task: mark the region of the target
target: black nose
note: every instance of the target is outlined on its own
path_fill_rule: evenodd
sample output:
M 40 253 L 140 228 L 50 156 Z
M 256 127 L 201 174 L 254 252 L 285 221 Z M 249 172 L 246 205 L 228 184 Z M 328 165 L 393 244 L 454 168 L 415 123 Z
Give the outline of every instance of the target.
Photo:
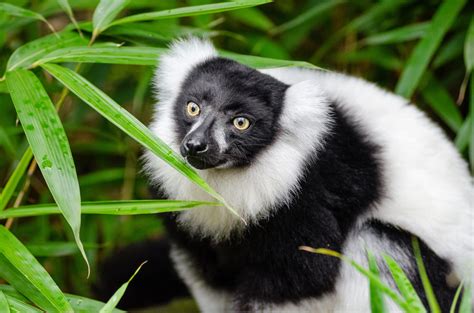
M 202 140 L 196 139 L 189 139 L 188 141 L 184 143 L 184 148 L 187 155 L 191 155 L 192 156 L 197 155 L 206 151 L 207 151 L 208 147 L 207 143 Z

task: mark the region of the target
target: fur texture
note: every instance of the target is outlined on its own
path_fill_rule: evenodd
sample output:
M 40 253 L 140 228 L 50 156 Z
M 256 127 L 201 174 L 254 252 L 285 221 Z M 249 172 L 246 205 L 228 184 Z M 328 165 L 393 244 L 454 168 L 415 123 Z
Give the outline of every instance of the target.
M 465 163 L 439 128 L 405 100 L 364 81 L 339 74 L 301 69 L 283 68 L 262 71 L 265 75 L 252 72 L 251 77 L 276 85 L 274 79 L 286 84 L 274 138 L 254 155 L 247 166 L 215 168 L 199 171 L 200 175 L 234 207 L 250 224 L 246 227 L 224 208 L 200 208 L 170 216 L 168 225 L 175 243 L 172 255 L 178 270 L 203 310 L 210 312 L 232 309 L 279 311 L 288 308 L 330 308 L 336 312 L 351 308 L 368 309 L 366 283 L 346 266 L 326 257 L 305 254 L 296 250 L 301 244 L 336 249 L 363 261 L 364 245 L 372 246 L 393 255 L 416 281 L 412 258 L 405 243 L 395 239 L 406 236 L 384 224 L 394 225 L 420 237 L 428 245 L 434 270 L 439 270 L 439 264 L 449 267 L 437 255 L 451 263 L 458 277 L 471 277 L 474 254 L 473 225 L 473 186 Z M 191 39 L 175 43 L 160 60 L 156 81 L 159 103 L 150 129 L 177 152 L 186 133 L 177 121 L 176 107 L 187 100 L 181 99 L 184 87 L 193 86 L 189 79 L 211 68 L 213 63 L 233 67 L 234 63 L 217 59 L 217 53 L 209 42 Z M 188 200 L 212 200 L 209 196 L 151 153 L 146 153 L 146 167 L 152 179 L 169 198 Z M 213 134 L 221 153 L 230 146 L 221 124 Z M 445 272 L 440 272 L 440 290 L 450 291 L 442 283 Z M 220 79 L 213 82 L 218 87 L 224 80 Z M 378 220 L 374 225 L 369 219 Z

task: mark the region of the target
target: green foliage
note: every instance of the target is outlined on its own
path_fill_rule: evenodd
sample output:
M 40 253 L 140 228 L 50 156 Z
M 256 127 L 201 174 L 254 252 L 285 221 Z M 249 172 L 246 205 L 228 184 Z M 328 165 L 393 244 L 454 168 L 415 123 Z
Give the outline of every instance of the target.
M 414 101 L 442 127 L 474 169 L 474 73 L 474 35 L 473 4 L 464 0 L 414 2 L 410 0 L 382 1 L 279 0 L 269 4 L 269 0 L 243 0 L 214 2 L 202 0 L 164 1 L 50 0 L 40 1 L 10 0 L 0 2 L 0 210 L 0 241 L 0 278 L 11 284 L 0 284 L 0 312 L 25 312 L 60 311 L 91 312 L 113 309 L 118 301 L 118 296 L 108 305 L 91 299 L 90 287 L 95 279 L 97 263 L 115 247 L 162 234 L 162 222 L 151 214 L 191 209 L 201 205 L 224 206 L 226 201 L 145 127 L 154 109 L 150 82 L 157 58 L 174 38 L 189 35 L 210 36 L 220 49 L 220 54 L 256 68 L 295 66 L 345 71 L 369 79 Z M 148 148 L 213 196 L 217 202 L 143 200 L 150 197 L 145 178 L 140 173 L 140 157 L 143 147 Z M 390 257 L 368 255 L 369 271 L 352 261 L 354 266 L 369 279 L 373 312 L 386 312 L 383 295 L 388 296 L 407 312 L 420 312 L 420 302 L 402 271 Z M 471 312 L 470 283 L 460 290 L 460 312 Z M 394 290 L 379 278 L 378 268 L 387 265 L 399 289 Z M 426 277 L 422 280 L 430 298 L 430 310 L 437 311 Z M 86 280 L 88 270 L 80 251 L 91 263 L 91 280 Z

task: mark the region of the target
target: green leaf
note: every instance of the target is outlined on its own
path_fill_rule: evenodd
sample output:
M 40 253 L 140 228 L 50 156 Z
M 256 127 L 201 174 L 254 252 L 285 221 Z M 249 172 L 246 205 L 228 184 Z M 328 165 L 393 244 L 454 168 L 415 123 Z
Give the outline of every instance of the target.
M 441 310 L 437 301 L 427 274 L 423 261 L 420 248 L 418 239 L 416 237 L 412 237 L 412 242 L 414 253 L 419 273 L 424 289 L 430 309 L 430 313 L 441 313 Z
M 422 76 L 426 69 L 436 50 L 439 46 L 444 36 L 455 20 L 458 14 L 466 2 L 466 0 L 446 0 L 448 1 L 443 1 L 433 17 L 429 27 L 426 31 L 426 34 L 416 46 L 410 56 L 398 82 L 396 88 L 396 93 L 406 98 L 410 98 L 416 89 L 420 81 Z
M 192 16 L 216 13 L 233 10 L 247 8 L 271 2 L 273 0 L 241 0 L 239 1 L 234 1 L 224 2 L 194 6 L 190 6 L 162 11 L 150 12 L 128 16 L 113 22 L 109 25 L 111 26 L 134 22 L 164 19 Z
M 12 313 L 43 313 L 43 311 L 36 308 L 22 301 L 10 296 L 6 295 L 7 300 L 9 305 L 9 308 Z
M 381 313 L 386 312 L 386 308 L 384 302 L 383 294 L 382 293 L 373 282 L 370 281 L 369 284 L 370 291 L 370 295 L 371 313 Z M 379 278 L 380 278 L 379 270 L 375 256 L 369 251 L 367 251 L 369 268 L 370 272 Z
M 7 230 L 4 226 L 0 225 L 0 276 L 10 283 L 14 287 L 40 308 L 49 312 L 73 312 L 72 308 L 59 288 L 41 265 L 22 244 L 16 237 Z
M 369 270 L 366 269 L 351 259 L 346 257 L 339 253 L 330 249 L 320 248 L 317 249 L 305 246 L 302 246 L 298 249 L 305 251 L 313 253 L 336 257 L 349 264 L 353 267 L 360 273 L 369 279 L 369 281 L 373 286 L 381 291 L 391 298 L 400 308 L 407 312 L 411 312 L 410 308 L 403 298 L 394 290 L 380 279 L 380 278 Z
M 18 48 L 10 57 L 7 64 L 7 70 L 10 71 L 19 68 L 28 68 L 35 62 L 51 52 L 65 47 L 86 45 L 87 41 L 76 33 L 69 32 L 59 34 L 59 38 L 52 35 L 46 36 L 30 42 Z
M 403 271 L 403 270 L 396 262 L 393 258 L 388 255 L 384 255 L 383 257 L 398 288 L 400 292 L 403 296 L 405 300 L 410 307 L 412 312 L 426 312 L 422 302 L 410 281 Z
M 470 24 L 467 32 L 464 47 L 464 59 L 466 68 L 466 72 L 471 72 L 474 67 L 474 18 L 471 18 Z
M 17 165 L 14 171 L 7 182 L 0 196 L 0 212 L 4 210 L 9 202 L 18 184 L 23 176 L 33 156 L 32 151 L 30 147 L 28 147 L 21 159 Z
M 462 125 L 463 120 L 460 112 L 455 102 L 451 97 L 449 93 L 441 83 L 430 73 L 428 73 L 429 79 L 428 83 L 422 90 L 422 95 L 425 100 L 443 121 L 456 133 L 458 132 Z
M 0 313 L 9 313 L 10 311 L 8 302 L 3 292 L 0 289 Z
M 453 37 L 446 41 L 439 49 L 437 54 L 433 60 L 432 64 L 432 68 L 436 69 L 442 66 L 451 61 L 455 61 L 459 59 L 463 52 L 465 34 L 460 32 L 453 35 Z
M 68 16 L 77 30 L 81 33 L 80 28 L 74 16 L 74 14 L 68 0 L 57 0 L 57 2 L 61 8 L 65 11 Z
M 303 12 L 303 13 L 271 30 L 271 35 L 276 35 L 287 31 L 295 28 L 301 25 L 310 20 L 316 19 L 319 15 L 327 12 L 335 7 L 341 3 L 345 2 L 345 0 L 334 0 L 330 1 L 323 1 L 313 6 L 309 9 Z
M 152 214 L 181 211 L 204 205 L 207 206 L 219 206 L 221 203 L 211 202 L 191 201 L 169 200 L 131 200 L 129 201 L 109 201 L 83 202 L 81 206 L 81 214 L 88 214 L 121 215 L 131 215 Z M 0 220 L 15 217 L 27 217 L 48 215 L 61 213 L 57 205 L 53 204 L 44 204 L 40 205 L 23 206 L 0 212 Z
M 74 254 L 78 251 L 77 246 L 74 242 L 47 242 L 45 243 L 27 244 L 26 247 L 34 256 L 39 257 L 56 257 L 70 255 Z M 84 244 L 85 248 L 88 245 Z
M 0 13 L 5 13 L 13 16 L 29 18 L 39 20 L 47 24 L 47 25 L 54 34 L 55 31 L 53 27 L 41 14 L 25 9 L 21 7 L 6 3 L 0 3 Z
M 469 157 L 471 168 L 471 173 L 474 177 L 474 72 L 471 73 L 470 84 L 470 127 L 467 128 L 470 129 L 469 139 L 470 137 L 469 144 Z
M 108 28 L 110 24 L 113 20 L 127 5 L 131 1 L 127 0 L 101 0 L 98 5 L 94 12 L 92 22 L 93 20 L 93 39 L 97 37 L 101 32 Z
M 455 138 L 455 144 L 458 150 L 458 151 L 462 153 L 469 145 L 470 138 L 472 138 L 471 131 L 471 125 L 472 121 L 471 114 L 469 114 L 466 118 Z
M 449 313 L 455 313 L 455 312 L 459 298 L 460 295 L 463 288 L 463 282 L 461 282 L 458 287 L 454 296 L 453 301 L 451 305 Z
M 237 54 L 231 52 L 223 51 L 219 51 L 219 55 L 223 57 L 229 58 L 246 65 L 251 67 L 258 68 L 269 68 L 282 67 L 295 66 L 302 67 L 306 68 L 319 69 L 319 68 L 309 63 L 301 61 L 296 61 L 282 60 L 269 58 L 252 56 Z
M 385 32 L 378 33 L 374 35 L 367 37 L 362 41 L 366 44 L 371 45 L 390 44 L 404 42 L 410 40 L 421 38 L 425 34 L 430 25 L 428 21 L 423 23 L 418 23 L 401 27 Z
M 215 191 L 198 175 L 196 171 L 186 164 L 182 158 L 165 144 L 162 140 L 158 138 L 145 126 L 126 110 L 120 106 L 112 99 L 82 76 L 71 70 L 54 64 L 45 64 L 41 66 L 45 69 L 86 103 L 138 142 L 147 148 L 197 185 L 209 194 L 222 203 L 236 216 L 238 215 L 225 201 L 219 194 Z
M 274 26 L 272 21 L 263 13 L 259 9 L 251 7 L 251 8 L 244 9 L 237 11 L 230 11 L 229 14 L 233 19 L 240 22 L 244 24 L 263 31 L 267 31 Z
M 31 72 L 24 69 L 18 69 L 7 73 L 7 82 L 14 105 L 31 148 L 41 171 L 51 193 L 72 230 L 77 244 L 88 266 L 88 262 L 80 238 L 80 227 L 81 223 L 80 208 L 81 200 L 79 186 L 74 163 L 66 134 L 55 108 L 38 78 Z
M 469 283 L 466 283 L 464 288 L 463 295 L 460 305 L 458 313 L 472 313 L 472 286 L 472 282 L 467 282 Z
M 146 263 L 146 261 L 140 265 L 128 281 L 121 286 L 114 294 L 99 312 L 102 313 L 109 313 L 113 312 L 113 310 L 117 305 L 123 296 L 129 284 L 137 274 L 145 263 Z

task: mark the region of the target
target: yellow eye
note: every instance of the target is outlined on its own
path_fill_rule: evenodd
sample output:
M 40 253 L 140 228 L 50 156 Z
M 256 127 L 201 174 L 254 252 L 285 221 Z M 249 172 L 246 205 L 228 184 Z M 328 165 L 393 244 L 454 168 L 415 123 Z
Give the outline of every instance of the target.
M 187 114 L 192 117 L 195 117 L 199 115 L 200 113 L 200 109 L 199 105 L 193 102 L 188 102 L 187 105 Z
M 233 124 L 237 129 L 242 131 L 248 129 L 250 125 L 250 121 L 247 118 L 243 117 L 237 117 L 233 119 Z

